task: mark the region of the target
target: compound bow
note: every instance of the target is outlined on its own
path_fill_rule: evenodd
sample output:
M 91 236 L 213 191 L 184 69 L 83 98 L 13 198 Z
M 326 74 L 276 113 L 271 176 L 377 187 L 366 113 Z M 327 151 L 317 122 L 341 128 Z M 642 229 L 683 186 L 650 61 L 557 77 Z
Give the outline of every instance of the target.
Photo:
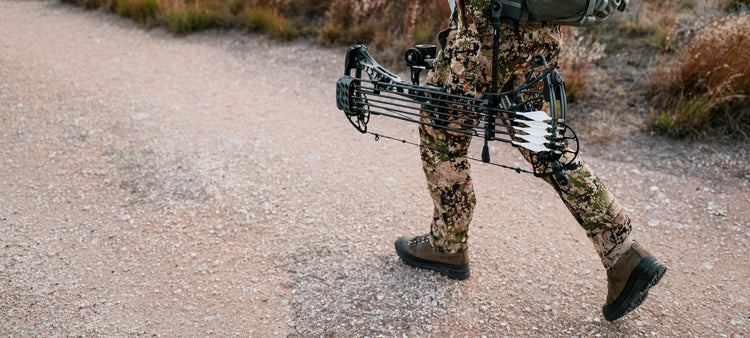
M 406 51 L 405 59 L 411 71 L 411 82 L 404 81 L 377 63 L 372 57 L 365 46 L 357 45 L 349 48 L 346 56 L 344 76 L 338 79 L 336 87 L 337 106 L 359 132 L 373 134 L 377 140 L 381 137 L 396 139 L 381 134 L 369 132 L 367 128 L 371 115 L 383 116 L 442 129 L 484 139 L 481 161 L 520 172 L 531 173 L 538 177 L 554 177 L 558 184 L 567 185 L 568 180 L 565 170 L 578 155 L 578 139 L 572 129 L 565 123 L 567 107 L 563 74 L 549 67 L 543 55 L 535 56 L 532 68 L 528 74 L 525 83 L 510 91 L 497 93 L 497 68 L 499 13 L 497 19 L 493 10 L 493 24 L 497 23 L 494 36 L 492 91 L 479 94 L 469 92 L 455 91 L 449 92 L 443 88 L 419 84 L 419 76 L 422 70 L 431 69 L 436 49 L 435 45 L 419 45 Z M 497 141 L 528 149 L 533 171 L 491 162 L 488 147 L 489 141 Z M 539 110 L 548 102 L 549 113 Z M 406 140 L 398 141 L 423 146 Z M 573 155 L 563 157 L 566 152 Z

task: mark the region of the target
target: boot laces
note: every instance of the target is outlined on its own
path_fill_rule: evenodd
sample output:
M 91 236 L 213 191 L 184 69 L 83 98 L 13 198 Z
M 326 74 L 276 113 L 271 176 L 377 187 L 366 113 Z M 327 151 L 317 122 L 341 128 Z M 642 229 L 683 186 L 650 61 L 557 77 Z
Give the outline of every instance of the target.
M 416 237 L 409 241 L 408 244 L 412 246 L 421 244 L 429 241 L 429 234 L 421 236 L 417 237 Z

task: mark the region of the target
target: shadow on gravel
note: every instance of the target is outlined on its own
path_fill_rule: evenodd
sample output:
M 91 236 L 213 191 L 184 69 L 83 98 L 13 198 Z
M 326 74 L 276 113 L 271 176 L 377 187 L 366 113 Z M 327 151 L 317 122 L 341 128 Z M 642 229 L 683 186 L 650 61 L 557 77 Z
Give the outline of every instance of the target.
M 105 152 L 104 157 L 115 164 L 121 177 L 116 178 L 114 184 L 136 196 L 134 203 L 179 202 L 191 202 L 200 203 L 210 200 L 214 195 L 216 188 L 209 173 L 199 167 L 191 154 L 173 153 L 160 152 L 149 147 L 146 147 L 135 151 L 111 150 Z
M 288 308 L 293 318 L 290 326 L 290 336 L 297 337 L 326 336 L 352 336 L 449 335 L 542 335 L 554 332 L 571 335 L 585 335 L 628 336 L 637 334 L 646 323 L 635 320 L 608 322 L 598 316 L 581 316 L 581 310 L 585 313 L 599 313 L 598 305 L 571 303 L 558 304 L 556 300 L 562 301 L 563 294 L 549 295 L 544 292 L 534 293 L 538 286 L 500 276 L 496 276 L 509 282 L 500 288 L 495 281 L 482 281 L 482 276 L 475 276 L 466 281 L 456 281 L 441 276 L 434 272 L 412 268 L 401 263 L 396 255 L 380 254 L 367 257 L 345 247 L 328 245 L 320 247 L 301 247 L 281 255 L 276 268 L 287 273 L 289 277 L 288 285 L 292 295 Z M 576 296 L 567 291 L 564 297 Z
M 395 256 L 383 255 L 360 257 L 346 249 L 328 246 L 316 248 L 303 247 L 286 255 L 286 270 L 290 277 L 289 286 L 293 295 L 292 310 L 294 317 L 291 332 L 299 337 L 329 335 L 354 335 L 358 336 L 391 335 L 400 332 L 408 332 L 416 325 L 432 326 L 424 318 L 434 318 L 447 315 L 452 301 L 461 287 L 460 282 L 451 280 L 434 273 L 428 273 L 405 266 Z M 430 327 L 419 327 L 418 331 L 431 331 Z

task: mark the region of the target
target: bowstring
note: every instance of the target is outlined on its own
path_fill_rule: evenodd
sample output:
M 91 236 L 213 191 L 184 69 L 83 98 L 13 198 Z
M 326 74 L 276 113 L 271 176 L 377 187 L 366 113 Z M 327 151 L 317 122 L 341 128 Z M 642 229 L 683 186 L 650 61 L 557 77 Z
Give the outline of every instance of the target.
M 464 156 L 460 156 L 453 153 L 418 143 L 382 134 L 368 131 L 364 133 L 374 136 L 376 143 L 381 137 L 383 138 L 399 142 L 404 144 L 408 144 L 416 146 L 420 148 L 428 149 L 440 153 L 456 158 L 465 158 L 465 159 L 483 163 L 502 168 L 512 170 L 519 174 L 524 173 L 535 175 L 533 171 L 526 170 L 521 168 L 502 164 L 494 162 L 487 162 L 477 158 L 466 155 Z M 369 102 L 367 96 L 364 92 L 361 92 L 364 101 L 369 107 Z M 438 128 L 440 126 L 432 126 Z
M 467 155 L 463 156 L 460 156 L 453 153 L 407 140 L 368 131 L 366 133 L 374 136 L 377 142 L 380 138 L 383 138 L 399 142 L 404 144 L 408 144 L 438 152 L 455 158 L 465 158 L 465 159 L 479 162 L 515 171 L 517 173 L 526 173 L 534 175 L 534 172 L 517 167 L 502 164 L 494 162 L 485 162 L 478 158 L 472 157 Z

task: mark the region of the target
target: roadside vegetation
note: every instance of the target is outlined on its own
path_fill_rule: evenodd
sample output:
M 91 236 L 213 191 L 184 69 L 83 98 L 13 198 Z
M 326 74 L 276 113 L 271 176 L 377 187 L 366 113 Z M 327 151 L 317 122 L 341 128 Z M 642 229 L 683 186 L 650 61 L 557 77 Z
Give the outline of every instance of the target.
M 675 52 L 668 55 L 654 71 L 652 77 L 651 87 L 653 113 L 651 119 L 653 127 L 672 136 L 701 135 L 739 133 L 747 140 L 750 129 L 750 37 L 750 17 L 747 12 L 720 17 L 690 31 L 689 35 L 676 42 Z
M 710 137 L 729 134 L 748 137 L 750 125 L 750 61 L 747 52 L 750 48 L 750 20 L 748 16 L 749 0 L 663 0 L 650 2 L 633 2 L 625 13 L 617 14 L 602 26 L 591 29 L 567 29 L 567 47 L 561 57 L 571 103 L 580 100 L 586 93 L 590 66 L 607 55 L 625 50 L 643 55 L 643 72 L 650 74 L 642 92 L 632 94 L 647 96 L 650 114 L 643 123 L 646 128 L 675 137 Z M 447 23 L 450 12 L 447 0 L 127 0 L 60 0 L 90 9 L 101 9 L 132 19 L 145 29 L 160 26 L 178 35 L 213 28 L 239 29 L 266 34 L 272 38 L 287 41 L 301 37 L 315 40 L 324 45 L 367 44 L 377 59 L 390 66 L 402 66 L 403 52 L 413 44 L 436 42 L 439 30 Z

